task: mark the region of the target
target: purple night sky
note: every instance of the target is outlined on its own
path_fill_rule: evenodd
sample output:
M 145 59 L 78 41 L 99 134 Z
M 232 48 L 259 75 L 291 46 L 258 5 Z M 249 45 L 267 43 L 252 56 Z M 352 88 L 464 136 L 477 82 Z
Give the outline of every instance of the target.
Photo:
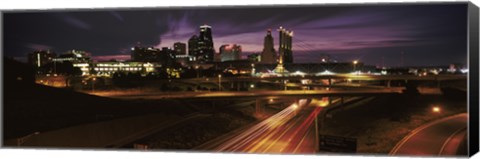
M 328 54 L 340 61 L 347 61 L 358 60 L 373 65 L 381 65 L 383 58 L 385 66 L 400 66 L 400 59 L 403 53 L 405 66 L 415 66 L 447 65 L 451 63 L 467 63 L 467 4 L 444 3 L 444 4 L 389 5 L 325 6 L 272 6 L 240 8 L 228 7 L 200 8 L 162 8 L 82 11 L 16 12 L 9 12 L 4 14 L 4 52 L 5 56 L 25 59 L 26 55 L 36 49 L 50 49 L 57 53 L 62 53 L 71 49 L 84 50 L 91 53 L 96 60 L 126 59 L 130 57 L 130 48 L 139 42 L 145 46 L 166 47 L 172 47 L 174 42 L 182 42 L 186 43 L 191 36 L 199 32 L 198 26 L 205 24 L 212 26 L 214 44 L 217 51 L 221 45 L 232 43 L 241 44 L 244 55 L 261 52 L 263 47 L 263 39 L 268 28 L 275 30 L 281 26 L 294 31 L 293 45 L 294 63 L 320 62 L 320 54 Z M 278 49 L 278 32 L 273 33 L 276 51 Z

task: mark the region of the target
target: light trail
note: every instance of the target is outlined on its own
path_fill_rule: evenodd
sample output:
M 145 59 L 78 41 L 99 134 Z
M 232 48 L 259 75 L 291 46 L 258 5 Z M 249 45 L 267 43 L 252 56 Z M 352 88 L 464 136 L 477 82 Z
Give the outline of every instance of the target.
M 252 127 L 247 130 L 239 135 L 233 138 L 229 141 L 223 144 L 218 147 L 217 151 L 223 152 L 228 151 L 234 151 L 238 150 L 243 147 L 252 142 L 252 140 L 257 139 L 263 135 L 268 134 L 267 131 L 270 132 L 274 131 L 277 127 L 282 125 L 294 117 L 296 111 L 300 110 L 307 102 L 307 100 L 303 99 L 298 102 L 298 105 L 295 103 L 276 114 L 263 121 Z
M 248 129 L 242 133 L 217 147 L 216 151 L 223 152 L 236 152 L 259 153 L 296 153 L 300 152 L 307 153 L 315 153 L 314 143 L 312 144 L 314 137 L 311 132 L 314 121 L 317 116 L 323 108 L 324 105 L 315 100 L 310 102 L 304 98 L 297 103 L 291 105 L 280 112 Z

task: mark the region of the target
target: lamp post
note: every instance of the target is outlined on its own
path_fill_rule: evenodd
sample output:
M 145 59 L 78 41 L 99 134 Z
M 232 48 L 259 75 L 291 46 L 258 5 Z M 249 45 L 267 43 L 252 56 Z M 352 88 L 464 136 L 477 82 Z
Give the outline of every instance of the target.
M 198 71 L 199 67 L 197 64 L 195 67 L 196 73 L 196 77 L 199 78 L 199 69 Z
M 219 80 L 218 87 L 219 87 L 218 90 L 221 91 L 221 79 L 222 77 L 220 73 L 218 76 L 218 82 Z
M 441 112 L 441 108 L 438 106 L 433 106 L 432 108 L 432 112 L 435 113 L 440 113 Z
M 251 76 L 255 76 L 255 64 L 252 63 L 251 66 L 252 67 L 251 72 Z
M 95 90 L 94 87 L 96 79 L 96 77 L 95 77 L 93 78 L 92 79 L 92 94 Z
M 358 62 L 358 60 L 354 60 L 353 63 L 353 69 L 354 73 L 356 70 L 356 66 Z

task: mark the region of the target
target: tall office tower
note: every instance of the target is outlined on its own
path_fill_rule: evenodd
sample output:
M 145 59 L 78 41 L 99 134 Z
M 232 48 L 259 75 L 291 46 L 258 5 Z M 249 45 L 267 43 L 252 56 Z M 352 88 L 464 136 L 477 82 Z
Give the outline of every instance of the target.
M 200 26 L 200 36 L 199 36 L 202 41 L 209 41 L 213 42 L 211 27 L 212 26 L 209 26 L 205 24 L 205 25 Z
M 242 50 L 240 45 L 234 44 L 228 44 L 226 45 L 222 45 L 219 50 L 220 50 L 220 56 L 221 62 L 227 61 L 231 61 L 240 60 L 241 56 L 241 54 L 240 56 Z
M 49 50 L 38 50 L 31 53 L 29 53 L 28 56 L 28 63 L 35 66 L 36 67 L 40 67 L 51 62 L 52 62 L 53 58 L 57 57 L 55 56 L 57 55 Z
M 197 35 L 194 35 L 189 39 L 188 44 L 188 53 L 189 55 L 194 57 L 194 60 L 195 62 L 199 51 L 198 49 L 199 47 L 198 48 L 199 39 Z
M 273 41 L 273 38 L 271 34 L 271 29 L 268 29 L 267 32 L 267 34 L 264 39 L 264 46 L 263 50 L 261 54 L 261 63 L 264 63 L 273 64 L 277 62 L 277 55 L 275 52 Z
M 282 27 L 281 27 L 278 29 L 279 33 L 279 57 L 280 55 L 279 62 L 281 59 L 283 63 L 293 63 L 292 47 L 292 43 L 293 31 L 289 31 Z
M 197 57 L 198 60 L 202 62 L 209 62 L 213 61 L 214 57 L 214 47 L 212 35 L 211 26 L 206 25 L 202 25 L 201 27 L 200 25 L 200 31 L 198 47 L 199 51 Z
M 157 55 L 157 61 L 161 63 L 163 65 L 168 67 L 169 66 L 173 66 L 175 63 L 176 62 L 175 57 L 176 51 L 170 48 L 166 47 L 162 47 L 162 48 L 159 55 Z
M 177 42 L 175 43 L 174 43 L 173 47 L 176 55 L 186 55 L 186 45 L 185 43 Z
M 213 40 L 212 35 L 211 26 L 206 25 L 202 25 L 201 27 L 200 25 L 200 32 L 199 36 L 195 35 L 192 36 L 189 40 L 188 45 L 189 51 L 188 49 L 189 55 L 190 55 L 195 57 L 195 61 L 204 62 L 212 62 L 214 59 L 214 55 Z

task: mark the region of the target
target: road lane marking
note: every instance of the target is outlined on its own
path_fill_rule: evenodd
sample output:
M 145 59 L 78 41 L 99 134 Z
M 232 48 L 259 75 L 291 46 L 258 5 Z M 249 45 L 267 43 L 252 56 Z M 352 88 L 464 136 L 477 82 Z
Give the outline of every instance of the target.
M 392 150 L 389 154 L 390 155 L 396 155 L 397 151 L 412 137 L 424 129 L 425 129 L 439 123 L 444 121 L 449 120 L 456 117 L 466 115 L 466 113 L 460 113 L 462 114 L 458 114 L 447 117 L 440 119 L 438 119 L 434 121 L 423 125 L 415 129 L 411 132 L 398 143 L 397 144 Z
M 442 155 L 445 148 L 456 135 L 459 135 L 457 134 L 467 129 L 467 127 L 464 127 L 459 129 L 453 133 L 446 139 L 439 152 L 438 155 Z M 446 155 L 452 155 L 450 154 L 443 154 Z M 457 148 L 458 150 L 458 147 Z

